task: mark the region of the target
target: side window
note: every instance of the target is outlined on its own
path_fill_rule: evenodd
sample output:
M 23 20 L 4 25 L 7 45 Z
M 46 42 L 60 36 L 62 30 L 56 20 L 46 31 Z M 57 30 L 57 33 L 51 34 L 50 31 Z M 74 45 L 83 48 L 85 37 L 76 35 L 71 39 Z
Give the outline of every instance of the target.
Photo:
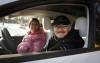
M 84 48 L 87 48 L 88 46 L 88 27 L 89 29 L 88 24 L 89 26 L 88 10 L 87 7 L 78 5 L 68 5 L 64 4 L 58 5 L 60 4 L 56 4 L 54 5 L 50 4 L 48 5 L 42 5 L 38 7 L 34 7 L 22 10 L 11 14 L 7 16 L 2 17 L 0 20 L 0 29 L 3 29 L 1 28 L 6 27 L 11 35 L 12 36 L 19 36 L 17 37 L 24 36 L 26 34 L 29 29 L 28 28 L 28 24 L 31 18 L 32 19 L 34 17 L 39 19 L 40 23 L 41 23 L 44 30 L 47 34 L 48 35 L 47 37 L 47 41 L 44 47 L 48 46 L 49 40 L 52 36 L 54 34 L 53 29 L 51 24 L 54 20 L 54 18 L 58 16 L 63 15 L 67 17 L 68 17 L 68 18 L 71 23 L 71 25 L 75 25 L 71 28 L 75 28 L 74 29 L 79 31 L 80 36 L 81 36 L 85 43 Z M 61 10 L 57 8 L 59 7 L 63 9 L 61 9 Z M 65 7 L 63 8 L 61 7 Z
M 9 15 L 7 16 L 6 16 L 0 19 L 0 30 L 5 27 L 7 28 L 11 35 L 12 36 L 24 36 L 27 32 L 29 30 L 28 25 L 28 21 L 29 23 L 30 19 L 33 19 L 31 18 L 35 16 L 26 16 L 28 15 L 24 16 L 13 16 Z M 1 37 L 1 33 L 0 31 L 0 35 Z M 38 19 L 40 18 L 38 17 L 37 17 Z M 42 24 L 41 23 L 41 25 L 42 25 Z
M 25 35 L 27 27 L 27 20 L 29 19 L 24 20 L 26 19 L 20 16 L 16 17 L 15 17 L 8 15 L 10 16 L 7 16 L 3 17 L 0 21 L 0 29 L 4 28 L 5 27 L 6 27 L 11 35 L 12 36 L 21 36 Z M 1 32 L 0 35 L 1 37 Z

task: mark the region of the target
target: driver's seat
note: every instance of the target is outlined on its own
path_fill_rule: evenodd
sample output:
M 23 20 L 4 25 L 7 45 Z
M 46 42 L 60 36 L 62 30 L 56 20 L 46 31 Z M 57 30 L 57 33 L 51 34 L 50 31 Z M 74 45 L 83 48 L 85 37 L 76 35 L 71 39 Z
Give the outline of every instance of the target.
M 2 36 L 2 38 L 5 40 L 0 43 L 3 48 L 9 53 L 16 53 L 16 46 L 13 39 L 12 38 L 10 34 L 7 29 L 8 28 L 4 28 L 1 30 Z

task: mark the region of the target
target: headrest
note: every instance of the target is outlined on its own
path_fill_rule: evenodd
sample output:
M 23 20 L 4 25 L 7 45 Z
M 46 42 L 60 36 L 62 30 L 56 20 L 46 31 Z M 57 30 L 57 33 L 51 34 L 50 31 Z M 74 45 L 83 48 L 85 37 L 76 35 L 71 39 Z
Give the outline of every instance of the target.
M 87 32 L 87 19 L 84 17 L 80 17 L 76 19 L 75 24 L 75 29 L 78 29 L 80 33 L 80 34 L 82 37 L 86 36 Z

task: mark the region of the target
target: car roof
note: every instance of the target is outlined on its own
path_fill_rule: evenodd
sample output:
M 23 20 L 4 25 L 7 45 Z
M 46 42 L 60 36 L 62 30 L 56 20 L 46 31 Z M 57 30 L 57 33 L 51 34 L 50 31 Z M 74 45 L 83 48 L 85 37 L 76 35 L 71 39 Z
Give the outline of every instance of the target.
M 18 0 L 18 1 L 16 1 L 14 0 L 11 3 L 8 3 L 0 6 L 1 9 L 0 9 L 0 17 L 8 15 L 9 14 L 16 12 L 16 11 L 23 10 L 23 9 L 29 8 L 29 7 L 32 7 L 32 6 L 39 6 L 39 5 L 43 5 L 46 4 L 47 5 L 47 4 L 51 4 L 51 3 L 53 4 L 54 3 L 55 4 L 55 3 L 63 3 L 63 4 L 70 3 L 71 4 L 75 3 L 75 4 L 87 4 L 88 2 L 90 2 L 90 0 Z M 81 11 L 84 10 L 82 7 L 79 7 L 77 6 L 77 8 L 76 7 L 75 8 L 73 7 L 73 8 L 71 6 L 68 6 L 68 7 L 62 5 L 62 6 L 59 7 L 55 6 L 55 7 L 50 6 L 50 8 L 47 7 L 44 7 L 44 8 L 43 7 L 42 8 L 41 7 L 39 9 L 44 9 L 45 10 L 45 9 L 52 10 L 52 11 L 56 11 L 56 10 L 60 12 L 63 12 L 63 13 L 70 13 L 70 14 L 79 15 L 80 16 L 81 14 L 80 13 L 79 14 L 75 12 L 77 11 L 80 12 L 80 11 L 77 10 L 77 9 L 81 9 Z M 72 11 L 72 13 L 70 13 L 70 10 L 74 10 L 74 11 Z M 63 7 L 63 9 L 58 9 Z M 92 0 L 91 1 L 92 2 Z M 65 9 L 63 10 L 63 9 Z M 76 13 L 76 14 L 75 14 Z M 84 14 L 84 13 L 83 14 Z

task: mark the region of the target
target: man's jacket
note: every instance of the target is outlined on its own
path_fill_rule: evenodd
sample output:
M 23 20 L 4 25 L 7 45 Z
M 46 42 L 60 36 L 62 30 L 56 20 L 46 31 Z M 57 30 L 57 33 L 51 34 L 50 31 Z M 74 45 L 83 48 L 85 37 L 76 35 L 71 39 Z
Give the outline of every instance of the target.
M 57 50 L 65 50 L 69 49 L 82 48 L 84 45 L 84 40 L 80 37 L 79 32 L 80 31 L 72 29 L 69 33 L 69 34 L 64 37 L 65 38 L 60 39 L 55 36 L 51 37 L 50 41 L 49 39 L 49 45 L 48 43 L 47 49 L 48 51 Z

